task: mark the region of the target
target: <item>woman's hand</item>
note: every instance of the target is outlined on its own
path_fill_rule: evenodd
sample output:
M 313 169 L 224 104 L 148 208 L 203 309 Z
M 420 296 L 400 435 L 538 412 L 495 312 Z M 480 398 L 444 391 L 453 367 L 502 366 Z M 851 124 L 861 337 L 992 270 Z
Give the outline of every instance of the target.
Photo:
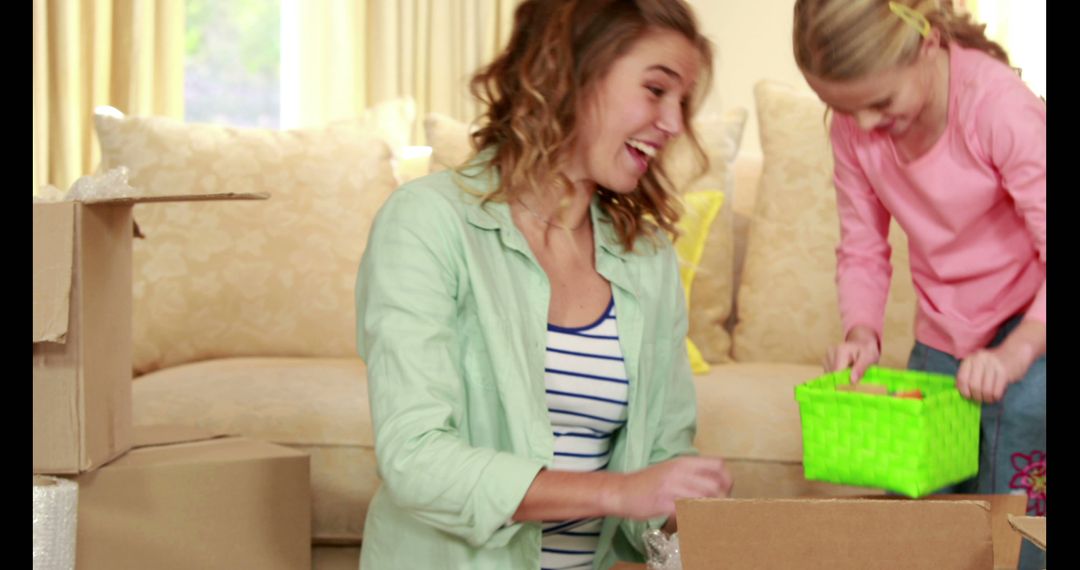
M 733 487 L 733 480 L 726 468 L 722 459 L 714 457 L 699 457 L 687 456 L 672 459 L 635 472 L 623 474 L 607 490 L 608 511 L 616 516 L 639 520 L 663 516 L 673 517 L 675 513 L 675 500 L 690 498 L 727 497 Z

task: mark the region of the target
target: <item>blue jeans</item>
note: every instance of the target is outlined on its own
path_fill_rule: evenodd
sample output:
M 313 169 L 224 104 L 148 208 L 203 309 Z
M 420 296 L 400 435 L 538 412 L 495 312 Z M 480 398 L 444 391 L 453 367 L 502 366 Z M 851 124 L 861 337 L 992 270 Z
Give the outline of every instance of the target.
M 1045 517 L 1046 505 L 1045 463 L 1046 451 L 1046 359 L 1044 354 L 1034 362 L 1020 381 L 1009 386 L 1002 400 L 993 404 L 983 403 L 981 417 L 979 471 L 975 477 L 938 491 L 938 493 L 1006 494 L 1023 494 L 1028 496 L 1028 515 Z M 908 369 L 946 374 L 954 377 L 957 373 L 961 361 L 951 355 L 916 342 L 908 363 Z M 1045 553 L 1024 539 L 1019 568 L 1023 570 L 1046 568 Z M 1008 320 L 999 330 L 989 347 L 997 346 L 1020 323 L 1020 316 Z

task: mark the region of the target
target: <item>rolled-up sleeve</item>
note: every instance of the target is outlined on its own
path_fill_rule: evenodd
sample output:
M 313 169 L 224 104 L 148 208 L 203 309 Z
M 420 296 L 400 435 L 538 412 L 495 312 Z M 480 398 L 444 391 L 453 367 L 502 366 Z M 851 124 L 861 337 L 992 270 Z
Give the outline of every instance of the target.
M 880 201 L 859 165 L 852 148 L 853 127 L 844 117 L 834 117 L 831 129 L 831 138 L 834 160 L 834 180 L 837 198 L 837 209 L 840 222 L 840 242 L 837 248 L 836 282 L 844 336 L 857 326 L 862 325 L 871 328 L 882 342 L 886 302 L 892 274 L 891 251 L 888 236 L 891 215 Z
M 670 364 L 658 378 L 657 399 L 662 402 L 662 419 L 659 423 L 649 456 L 649 465 L 655 464 L 683 455 L 696 455 L 697 451 L 693 446 L 697 425 L 696 393 L 686 346 L 686 339 L 688 331 L 688 315 L 685 296 L 678 279 L 678 263 L 673 249 L 668 247 L 663 254 L 665 272 L 668 277 L 665 295 L 665 306 L 670 307 L 668 324 L 671 336 L 663 335 L 663 339 L 668 342 L 662 359 Z
M 688 330 L 688 316 L 684 292 L 679 281 L 677 257 L 670 246 L 661 251 L 661 269 L 659 273 L 665 284 L 662 289 L 661 300 L 665 308 L 663 325 L 670 333 L 656 335 L 665 344 L 659 345 L 655 356 L 659 365 L 657 373 L 650 381 L 649 401 L 658 404 L 660 411 L 653 426 L 648 454 L 648 464 L 653 465 L 681 456 L 699 454 L 693 443 L 697 427 L 697 414 L 696 393 L 686 346 L 686 337 Z M 645 549 L 643 534 L 646 530 L 660 528 L 666 523 L 668 517 L 659 517 L 647 520 L 623 520 L 613 545 L 619 557 L 629 560 L 640 560 Z

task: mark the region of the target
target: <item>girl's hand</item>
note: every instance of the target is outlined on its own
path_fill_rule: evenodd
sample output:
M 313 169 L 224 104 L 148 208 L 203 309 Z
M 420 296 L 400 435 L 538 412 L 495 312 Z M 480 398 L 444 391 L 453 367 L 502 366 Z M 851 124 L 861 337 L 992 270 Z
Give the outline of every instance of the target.
M 848 333 L 846 341 L 828 350 L 823 362 L 826 371 L 831 372 L 852 367 L 851 378 L 852 383 L 859 382 L 868 367 L 878 362 L 881 357 L 878 338 L 875 333 L 867 327 L 861 326 L 856 326 Z
M 994 348 L 980 350 L 963 359 L 957 373 L 957 388 L 964 397 L 978 402 L 995 403 L 1002 399 L 1009 385 L 1020 381 L 1037 358 L 1045 352 L 1045 324 L 1035 321 L 1025 320 L 1008 336 L 1002 344 Z
M 1006 366 L 1001 357 L 992 350 L 980 350 L 966 358 L 962 361 L 957 374 L 957 388 L 965 398 L 978 402 L 994 403 L 1001 399 L 1009 383 L 1014 382 L 1019 378 L 1010 378 L 1006 370 Z

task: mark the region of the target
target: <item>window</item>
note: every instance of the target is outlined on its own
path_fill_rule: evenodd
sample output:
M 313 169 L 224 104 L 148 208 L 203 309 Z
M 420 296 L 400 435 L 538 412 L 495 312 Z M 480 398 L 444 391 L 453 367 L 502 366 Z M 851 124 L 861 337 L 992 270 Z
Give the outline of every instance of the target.
M 189 122 L 208 122 L 250 127 L 279 128 L 280 2 L 264 0 L 186 0 L 185 77 L 184 83 L 185 120 Z
M 1020 70 L 1022 78 L 1036 94 L 1045 98 L 1046 92 L 1046 0 L 968 0 L 967 4 L 976 21 L 986 24 L 985 32 L 988 37 L 1002 45 L 1009 55 L 1011 64 Z

